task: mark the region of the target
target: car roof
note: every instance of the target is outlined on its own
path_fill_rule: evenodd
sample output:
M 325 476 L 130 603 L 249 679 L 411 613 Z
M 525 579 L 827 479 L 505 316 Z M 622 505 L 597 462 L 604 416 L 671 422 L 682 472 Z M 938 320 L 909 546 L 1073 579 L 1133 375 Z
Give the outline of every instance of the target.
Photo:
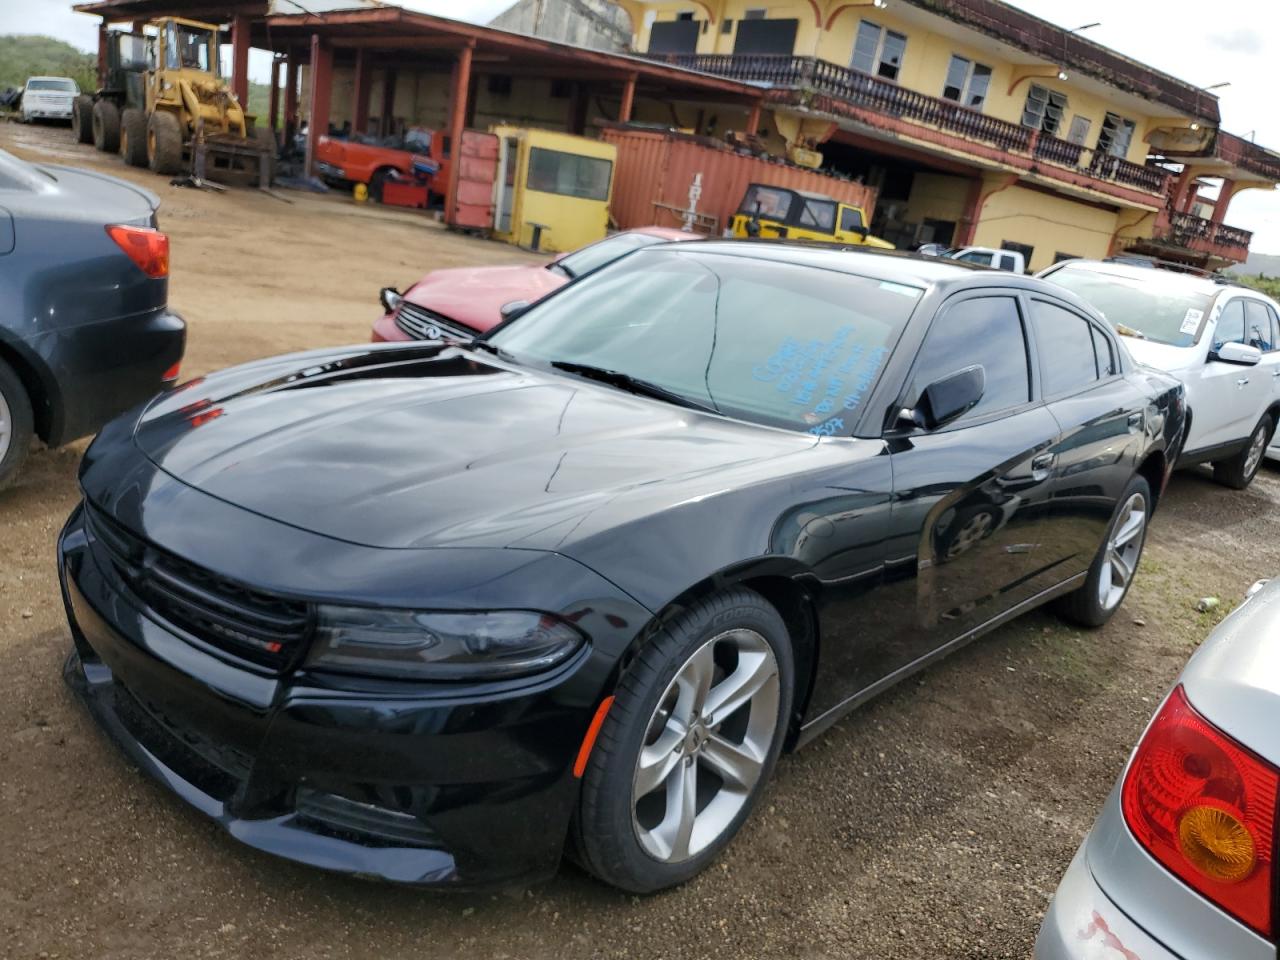
M 697 239 L 704 239 L 703 235 L 686 231 L 679 228 L 655 226 L 644 226 L 622 231 L 624 233 L 633 233 L 652 236 L 673 242 L 680 242 Z
M 1214 279 L 1171 270 L 1119 262 L 1079 259 L 1067 261 L 1059 265 L 1060 269 L 1079 268 L 1102 275 L 1147 282 L 1155 281 L 1169 290 L 1213 296 L 1225 289 L 1248 289 L 1236 284 L 1225 284 Z

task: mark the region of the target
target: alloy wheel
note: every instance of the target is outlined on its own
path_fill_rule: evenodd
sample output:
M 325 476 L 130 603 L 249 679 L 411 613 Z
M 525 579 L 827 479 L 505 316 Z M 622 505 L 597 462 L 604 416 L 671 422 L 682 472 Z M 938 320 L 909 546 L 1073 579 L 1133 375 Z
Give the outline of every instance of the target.
M 751 629 L 733 629 L 715 636 L 696 650 L 678 670 L 651 716 L 633 776 L 632 804 L 633 826 L 641 846 L 652 857 L 667 864 L 687 861 L 712 844 L 728 830 L 753 794 L 778 732 L 779 670 L 773 650 L 763 636 Z
M 1112 610 L 1121 602 L 1135 573 L 1142 548 L 1147 517 L 1147 503 L 1142 493 L 1135 493 L 1125 503 L 1119 513 L 1106 546 L 1104 561 L 1105 565 L 1099 581 L 1099 602 L 1103 610 Z
M 1262 423 L 1257 428 L 1251 439 L 1249 448 L 1243 466 L 1243 474 L 1245 478 L 1252 478 L 1260 463 L 1267 444 L 1267 423 Z
M 4 460 L 12 441 L 13 427 L 12 412 L 3 394 L 0 392 L 0 463 Z

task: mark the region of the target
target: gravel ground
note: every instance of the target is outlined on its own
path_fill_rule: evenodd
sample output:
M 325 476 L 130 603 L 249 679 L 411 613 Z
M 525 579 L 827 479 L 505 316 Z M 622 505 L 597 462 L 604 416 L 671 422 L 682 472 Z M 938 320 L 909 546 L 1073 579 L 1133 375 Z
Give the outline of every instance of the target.
M 783 761 L 756 817 L 717 867 L 679 890 L 641 900 L 602 888 L 568 865 L 545 887 L 483 895 L 438 895 L 345 879 L 294 866 L 241 847 L 132 768 L 95 728 L 59 678 L 68 642 L 52 561 L 55 533 L 76 500 L 75 473 L 84 441 L 58 451 L 34 450 L 24 475 L 0 503 L 0 957 L 21 957 L 522 958 L 1027 958 L 1046 903 L 1151 712 L 1190 652 L 1254 579 L 1280 570 L 1280 472 L 1268 465 L 1248 492 L 1215 487 L 1201 470 L 1177 475 L 1156 518 L 1140 575 L 1121 613 L 1101 631 L 1077 631 L 1040 612 L 1001 629 L 852 714 L 819 741 Z M 179 189 L 73 143 L 69 131 L 0 124 L 0 147 L 30 158 L 94 166 L 145 184 L 163 196 L 162 222 L 174 243 L 171 301 L 192 323 L 186 376 L 272 353 L 366 339 L 377 289 L 441 265 L 519 260 L 513 248 L 449 234 L 413 215 L 359 208 L 339 198 L 297 196 L 291 205 L 246 191 L 217 195 Z M 1199 615 L 1195 601 L 1211 594 L 1225 600 L 1219 611 Z

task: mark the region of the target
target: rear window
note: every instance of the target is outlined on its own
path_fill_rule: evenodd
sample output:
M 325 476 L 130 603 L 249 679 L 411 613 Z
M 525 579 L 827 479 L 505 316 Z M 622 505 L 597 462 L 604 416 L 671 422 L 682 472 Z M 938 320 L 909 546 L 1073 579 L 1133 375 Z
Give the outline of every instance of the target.
M 1046 280 L 1075 293 L 1102 313 L 1120 334 L 1179 347 L 1187 347 L 1196 343 L 1212 305 L 1213 296 L 1184 286 L 1183 279 L 1158 270 L 1149 271 L 1150 275 L 1140 278 L 1068 265 L 1046 276 Z
M 68 79 L 32 79 L 28 81 L 26 89 L 30 91 L 37 91 L 78 93 L 78 87 L 74 82 Z

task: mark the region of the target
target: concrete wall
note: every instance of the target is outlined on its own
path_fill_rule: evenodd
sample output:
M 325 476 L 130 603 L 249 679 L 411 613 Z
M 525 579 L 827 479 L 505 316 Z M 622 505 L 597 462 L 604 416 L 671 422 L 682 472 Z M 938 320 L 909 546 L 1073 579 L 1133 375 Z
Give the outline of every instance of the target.
M 589 48 L 612 51 L 626 51 L 630 46 L 631 30 L 629 17 L 609 0 L 520 0 L 488 23 L 491 27 Z
M 1014 186 L 988 195 L 979 215 L 973 245 L 998 248 L 1007 240 L 1035 247 L 1029 266 L 1034 272 L 1052 264 L 1059 253 L 1091 258 L 1101 258 L 1109 255 L 1112 238 L 1117 229 L 1117 213 L 1024 187 Z

